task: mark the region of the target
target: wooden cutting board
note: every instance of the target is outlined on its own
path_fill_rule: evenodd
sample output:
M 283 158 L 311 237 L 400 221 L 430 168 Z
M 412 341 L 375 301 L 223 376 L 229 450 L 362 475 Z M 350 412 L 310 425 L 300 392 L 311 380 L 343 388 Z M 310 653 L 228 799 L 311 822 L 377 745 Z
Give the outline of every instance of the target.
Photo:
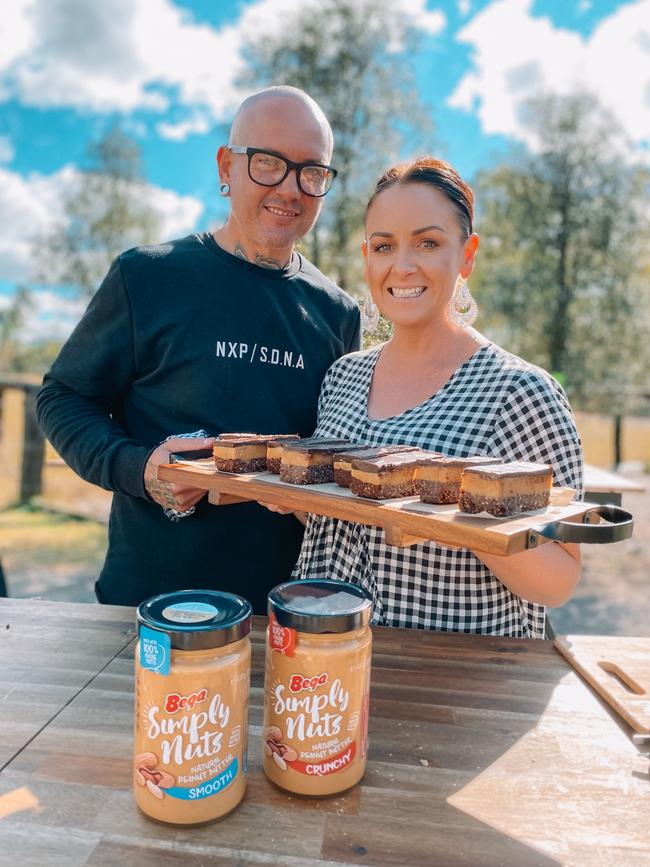
M 552 488 L 550 505 L 546 509 L 508 518 L 495 519 L 458 514 L 457 505 L 439 506 L 422 503 L 417 496 L 381 501 L 364 499 L 335 484 L 295 485 L 280 481 L 278 476 L 269 473 L 233 474 L 216 471 L 213 460 L 186 462 L 158 466 L 158 479 L 209 490 L 209 501 L 215 505 L 229 505 L 239 502 L 255 500 L 297 510 L 384 528 L 387 544 L 402 547 L 432 539 L 449 547 L 467 547 L 473 550 L 505 556 L 517 553 L 531 546 L 530 535 L 535 528 L 559 520 L 582 522 L 584 513 L 593 508 L 593 504 L 572 501 L 575 492 L 568 488 Z M 534 544 L 542 544 L 548 540 L 537 536 Z
M 553 644 L 565 658 L 637 733 L 650 735 L 650 638 L 583 636 L 558 636 Z

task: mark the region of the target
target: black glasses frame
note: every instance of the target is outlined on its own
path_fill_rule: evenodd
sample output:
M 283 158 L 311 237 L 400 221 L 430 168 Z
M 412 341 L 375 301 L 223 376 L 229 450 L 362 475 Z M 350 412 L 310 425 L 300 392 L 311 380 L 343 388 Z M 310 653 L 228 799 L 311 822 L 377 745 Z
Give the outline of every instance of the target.
M 328 165 L 311 161 L 297 163 L 290 160 L 280 153 L 265 149 L 243 146 L 228 145 L 227 148 L 231 153 L 245 155 L 248 157 L 248 174 L 250 179 L 256 184 L 267 187 L 274 187 L 280 185 L 286 178 L 291 170 L 296 170 L 296 178 L 298 186 L 302 193 L 308 196 L 318 198 L 323 197 L 328 193 L 337 174 L 337 170 Z M 286 170 L 283 176 L 277 182 L 270 184 L 266 184 L 255 179 L 251 173 L 251 161 L 253 156 L 258 153 L 272 156 L 283 161 L 286 165 Z M 331 174 L 331 181 L 329 186 L 325 192 L 319 195 L 309 192 L 303 188 L 301 181 L 301 173 L 304 168 L 316 167 L 327 169 Z

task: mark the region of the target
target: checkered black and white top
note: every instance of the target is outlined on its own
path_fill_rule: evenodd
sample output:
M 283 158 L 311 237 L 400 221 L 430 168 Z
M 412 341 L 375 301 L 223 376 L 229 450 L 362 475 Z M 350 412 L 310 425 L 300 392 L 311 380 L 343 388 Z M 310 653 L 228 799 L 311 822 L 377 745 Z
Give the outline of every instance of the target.
M 382 347 L 350 354 L 337 360 L 327 372 L 320 393 L 316 435 L 337 437 L 371 445 L 407 444 L 453 456 L 492 455 L 508 461 L 525 460 L 553 464 L 555 485 L 573 487 L 582 495 L 582 453 L 572 414 L 563 390 L 546 372 L 492 344 L 486 344 L 461 365 L 440 391 L 419 405 L 395 417 L 371 421 L 367 415 L 367 400 L 373 372 Z M 382 529 L 311 515 L 308 520 L 301 553 L 293 573 L 294 578 L 329 578 L 352 581 L 369 590 L 374 602 L 373 624 L 518 637 L 544 638 L 545 607 L 517 597 L 467 549 L 453 549 L 431 542 L 402 549 L 385 544 Z

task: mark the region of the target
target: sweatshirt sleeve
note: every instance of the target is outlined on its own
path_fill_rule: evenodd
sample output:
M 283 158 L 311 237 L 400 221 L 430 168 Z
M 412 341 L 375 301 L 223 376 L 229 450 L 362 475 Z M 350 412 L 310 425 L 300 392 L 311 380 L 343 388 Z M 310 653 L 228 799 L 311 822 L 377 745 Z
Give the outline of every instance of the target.
M 359 307 L 355 304 L 354 312 L 355 322 L 352 338 L 346 348 L 346 353 L 354 352 L 361 349 L 361 321 Z
M 44 380 L 37 401 L 37 413 L 43 432 L 67 464 L 84 479 L 108 490 L 146 498 L 142 472 L 152 448 L 128 436 L 120 423 L 124 400 L 136 375 L 134 356 L 133 326 L 130 306 L 118 257 L 113 263 L 105 279 Z

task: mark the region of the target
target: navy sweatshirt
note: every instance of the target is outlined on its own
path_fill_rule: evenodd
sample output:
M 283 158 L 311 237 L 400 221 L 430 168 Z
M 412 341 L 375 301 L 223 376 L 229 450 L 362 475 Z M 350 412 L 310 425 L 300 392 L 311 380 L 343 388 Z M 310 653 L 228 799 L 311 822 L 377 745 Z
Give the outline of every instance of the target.
M 267 270 L 224 252 L 207 232 L 161 245 L 130 250 L 116 259 L 81 320 L 48 373 L 38 397 L 38 414 L 43 431 L 64 460 L 83 478 L 114 492 L 107 556 L 95 589 L 100 602 L 134 606 L 154 594 L 187 588 L 213 588 L 239 593 L 251 601 L 257 613 L 265 613 L 267 590 L 289 577 L 300 547 L 302 528 L 293 516 L 281 516 L 252 503 L 216 507 L 203 498 L 193 516 L 172 523 L 144 491 L 143 472 L 149 454 L 168 436 L 204 429 L 210 436 L 229 431 L 312 434 L 315 424 L 318 394 L 325 371 L 336 358 L 359 347 L 360 334 L 359 311 L 353 300 L 297 253 L 285 270 Z

